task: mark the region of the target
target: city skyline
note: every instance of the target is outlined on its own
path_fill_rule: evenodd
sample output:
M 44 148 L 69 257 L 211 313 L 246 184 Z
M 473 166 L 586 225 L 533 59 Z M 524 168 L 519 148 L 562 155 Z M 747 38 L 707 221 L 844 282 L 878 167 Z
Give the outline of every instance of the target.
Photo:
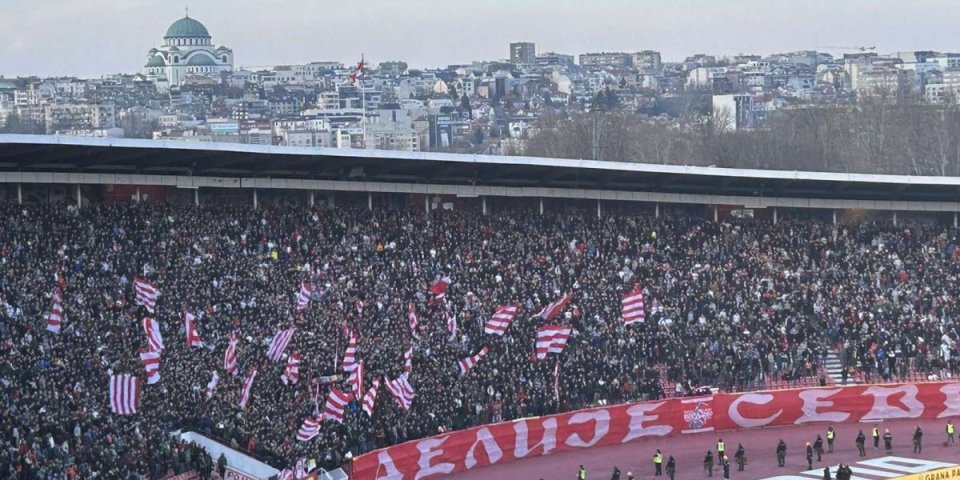
M 187 3 L 191 16 L 205 23 L 216 41 L 230 45 L 236 52 L 236 66 L 245 68 L 326 60 L 351 63 L 364 54 L 370 63 L 398 59 L 420 69 L 475 61 L 507 58 L 509 42 L 526 41 L 537 43 L 537 52 L 554 51 L 576 55 L 584 52 L 661 50 L 665 61 L 676 61 L 695 53 L 726 55 L 741 53 L 768 53 L 813 49 L 844 53 L 842 47 L 877 46 L 877 52 L 925 49 L 947 51 L 960 50 L 952 35 L 952 19 L 960 15 L 960 3 L 937 0 L 919 0 L 907 5 L 902 2 L 853 0 L 841 2 L 818 0 L 796 4 L 751 0 L 716 2 L 689 0 L 631 2 L 611 0 L 584 8 L 582 2 L 530 0 L 519 5 L 500 0 L 493 0 L 481 6 L 426 0 L 414 3 L 373 0 L 351 4 L 302 0 L 235 0 L 226 12 L 221 2 L 194 0 Z M 5 9 L 13 18 L 0 33 L 0 75 L 10 77 L 31 75 L 97 77 L 108 74 L 138 72 L 142 66 L 144 49 L 156 44 L 169 24 L 184 15 L 184 6 L 155 0 L 86 0 L 8 0 Z M 35 41 L 36 32 L 45 32 L 42 41 Z M 579 22 L 589 13 L 590 23 Z

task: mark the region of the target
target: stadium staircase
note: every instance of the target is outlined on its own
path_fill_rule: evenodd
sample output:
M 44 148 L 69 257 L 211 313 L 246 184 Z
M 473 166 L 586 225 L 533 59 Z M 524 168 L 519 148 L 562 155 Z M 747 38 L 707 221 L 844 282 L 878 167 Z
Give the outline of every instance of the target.
M 842 362 L 835 352 L 831 350 L 827 355 L 824 367 L 826 374 L 833 384 L 838 385 L 842 385 L 843 383 L 842 373 L 843 367 Z M 847 380 L 847 385 L 852 385 L 861 383 L 859 379 L 853 375 L 848 375 Z

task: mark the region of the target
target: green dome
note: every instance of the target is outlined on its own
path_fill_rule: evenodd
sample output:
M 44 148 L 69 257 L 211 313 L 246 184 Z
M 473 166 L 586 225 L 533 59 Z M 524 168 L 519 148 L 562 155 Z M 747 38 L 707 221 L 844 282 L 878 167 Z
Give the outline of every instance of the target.
M 150 57 L 145 67 L 164 67 L 165 63 L 164 59 L 159 55 L 155 55 Z
M 212 66 L 217 64 L 214 61 L 210 56 L 203 54 L 197 54 L 190 58 L 187 64 L 189 66 Z
M 169 27 L 164 38 L 182 38 L 186 37 L 199 38 L 210 38 L 210 34 L 204 25 L 198 21 L 189 17 L 185 17 L 178 20 Z

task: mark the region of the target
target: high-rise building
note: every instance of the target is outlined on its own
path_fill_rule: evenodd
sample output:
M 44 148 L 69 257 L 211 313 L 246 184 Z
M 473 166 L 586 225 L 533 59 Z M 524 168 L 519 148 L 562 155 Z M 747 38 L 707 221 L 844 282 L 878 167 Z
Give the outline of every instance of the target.
M 536 61 L 536 50 L 535 43 L 531 42 L 516 42 L 510 44 L 510 62 L 517 65 L 533 65 Z
M 662 64 L 661 56 L 660 52 L 651 50 L 644 50 L 633 55 L 633 66 L 643 71 L 660 71 Z
M 173 23 L 166 32 L 162 46 L 151 49 L 148 53 L 148 59 L 144 69 L 144 74 L 157 79 L 165 79 L 171 87 L 182 85 L 188 75 L 219 76 L 220 72 L 229 72 L 233 70 L 233 51 L 227 47 L 214 45 L 207 28 L 200 22 L 187 16 Z

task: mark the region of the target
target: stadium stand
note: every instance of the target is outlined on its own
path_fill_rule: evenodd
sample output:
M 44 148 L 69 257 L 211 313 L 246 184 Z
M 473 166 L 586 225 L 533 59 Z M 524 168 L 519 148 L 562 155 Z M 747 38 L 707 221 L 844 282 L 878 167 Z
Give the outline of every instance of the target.
M 307 458 L 330 470 L 376 448 L 485 423 L 602 405 L 689 394 L 703 388 L 739 391 L 860 382 L 915 381 L 956 376 L 958 249 L 955 229 L 946 222 L 902 223 L 866 221 L 837 224 L 815 219 L 770 221 L 729 216 L 713 220 L 707 210 L 692 208 L 598 213 L 588 208 L 539 209 L 528 201 L 501 202 L 492 210 L 422 205 L 423 196 L 373 207 L 360 195 L 309 206 L 277 195 L 254 205 L 230 196 L 206 198 L 200 206 L 172 195 L 166 201 L 117 199 L 104 193 L 76 204 L 70 201 L 0 203 L 0 372 L 3 384 L 1 476 L 19 478 L 157 478 L 194 471 L 202 477 L 217 469 L 216 459 L 168 435 L 188 428 L 284 470 Z M 537 361 L 534 344 L 543 323 L 573 326 L 564 350 Z M 162 343 L 157 383 L 149 384 L 140 351 L 156 351 L 142 319 L 155 319 Z M 639 286 L 645 300 L 643 321 L 625 326 L 620 302 Z M 501 337 L 483 330 L 497 306 L 519 305 L 518 313 Z M 118 399 L 109 385 L 115 373 L 139 376 L 134 396 Z M 566 295 L 571 299 L 550 318 L 543 308 Z M 234 373 L 225 365 L 232 334 L 236 339 Z M 330 409 L 331 392 L 345 393 L 340 414 Z M 367 414 L 363 398 L 377 380 L 380 386 Z M 155 304 L 134 284 L 139 281 L 156 289 Z M 116 401 L 137 411 L 130 415 L 114 414 Z M 321 426 L 313 437 L 305 420 L 317 417 Z M 849 379 L 826 369 L 838 361 Z M 360 389 L 351 375 L 362 361 Z M 50 331 L 51 313 L 59 317 L 58 332 Z M 289 360 L 296 352 L 301 360 L 294 373 Z M 485 347 L 488 352 L 458 367 Z

